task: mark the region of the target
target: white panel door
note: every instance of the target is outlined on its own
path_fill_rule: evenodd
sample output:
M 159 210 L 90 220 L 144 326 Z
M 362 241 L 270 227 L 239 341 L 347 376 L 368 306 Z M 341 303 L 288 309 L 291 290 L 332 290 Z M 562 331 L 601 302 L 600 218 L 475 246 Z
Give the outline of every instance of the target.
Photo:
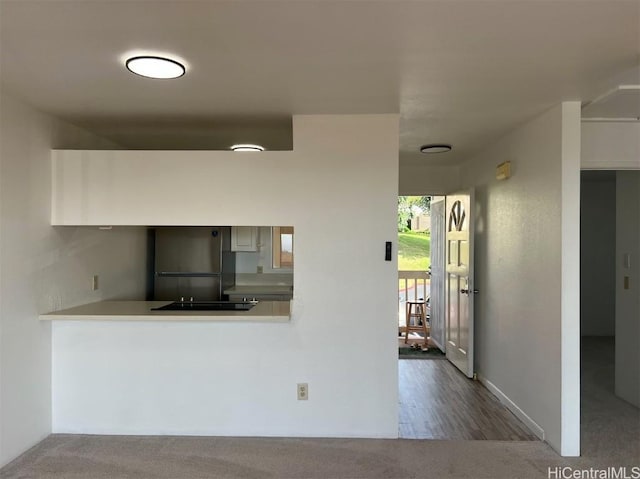
M 445 241 L 446 226 L 445 219 L 445 197 L 432 197 L 430 210 L 431 214 L 431 268 L 430 291 L 430 337 L 432 342 L 443 351 L 445 351 L 445 311 L 446 307 L 445 298 L 445 252 L 446 248 Z
M 445 262 L 446 334 L 446 357 L 468 377 L 474 377 L 474 348 L 473 297 L 476 292 L 473 283 L 473 191 L 446 196 L 446 245 Z

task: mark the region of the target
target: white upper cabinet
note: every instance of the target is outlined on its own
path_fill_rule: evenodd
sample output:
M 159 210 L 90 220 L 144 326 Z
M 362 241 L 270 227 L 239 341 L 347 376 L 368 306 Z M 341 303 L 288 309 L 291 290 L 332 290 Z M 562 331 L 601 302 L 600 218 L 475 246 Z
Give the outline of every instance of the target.
M 52 198 L 51 221 L 52 225 L 94 225 L 99 226 L 134 225 L 175 226 L 182 225 L 203 226 L 223 224 L 289 224 L 291 176 L 272 173 L 281 169 L 291 171 L 296 164 L 293 151 L 279 151 L 255 153 L 239 153 L 219 151 L 52 150 Z M 275 200 L 271 203 L 257 206 L 255 198 L 263 198 L 268 196 Z M 274 191 L 283 192 L 274 196 Z
M 258 227 L 254 226 L 235 226 L 231 228 L 231 247 L 232 251 L 255 252 L 258 248 Z

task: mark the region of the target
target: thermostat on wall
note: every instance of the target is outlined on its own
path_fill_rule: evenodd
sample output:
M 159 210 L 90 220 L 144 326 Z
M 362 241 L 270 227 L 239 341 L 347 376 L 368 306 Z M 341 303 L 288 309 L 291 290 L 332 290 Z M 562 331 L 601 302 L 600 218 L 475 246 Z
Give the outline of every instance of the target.
M 510 166 L 511 162 L 509 160 L 498 165 L 496 169 L 496 179 L 499 180 L 504 180 L 510 178 L 511 174 L 510 170 Z

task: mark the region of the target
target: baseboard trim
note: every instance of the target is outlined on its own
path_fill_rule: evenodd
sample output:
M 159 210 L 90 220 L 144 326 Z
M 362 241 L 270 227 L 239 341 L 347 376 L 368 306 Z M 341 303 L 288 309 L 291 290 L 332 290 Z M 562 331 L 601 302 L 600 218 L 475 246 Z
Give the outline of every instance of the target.
M 480 375 L 478 375 L 478 380 L 492 393 L 500 400 L 500 402 L 504 405 L 529 428 L 533 434 L 535 434 L 540 440 L 545 440 L 544 430 L 531 418 L 495 385 L 491 381 Z
M 437 346 L 443 353 L 445 352 L 445 348 L 437 341 L 435 340 L 430 336 L 429 338 L 430 342 L 431 342 Z

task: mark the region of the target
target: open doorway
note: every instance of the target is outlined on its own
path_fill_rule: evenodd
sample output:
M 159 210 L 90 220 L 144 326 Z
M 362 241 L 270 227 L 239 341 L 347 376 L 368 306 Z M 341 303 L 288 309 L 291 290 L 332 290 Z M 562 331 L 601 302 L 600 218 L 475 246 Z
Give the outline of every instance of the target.
M 408 196 L 398 198 L 398 299 L 399 391 L 400 402 L 399 437 L 406 439 L 489 440 L 537 440 L 536 436 L 505 407 L 494 395 L 478 382 L 470 379 L 445 357 L 445 280 L 446 202 L 444 196 Z
M 398 196 L 398 345 L 400 358 L 415 357 L 427 357 L 436 352 L 430 340 L 431 304 L 431 196 Z
M 398 290 L 399 356 L 416 358 L 423 357 L 432 357 L 441 358 L 445 353 L 444 327 L 445 273 L 445 196 L 401 196 L 398 200 Z
M 633 447 L 636 458 L 640 452 L 640 445 L 637 440 L 640 435 L 640 356 L 640 335 L 637 280 L 640 249 L 640 171 L 618 171 L 594 170 L 581 173 L 581 392 L 581 448 L 584 455 L 597 458 L 603 442 L 608 443 L 607 454 L 616 451 L 621 454 Z

